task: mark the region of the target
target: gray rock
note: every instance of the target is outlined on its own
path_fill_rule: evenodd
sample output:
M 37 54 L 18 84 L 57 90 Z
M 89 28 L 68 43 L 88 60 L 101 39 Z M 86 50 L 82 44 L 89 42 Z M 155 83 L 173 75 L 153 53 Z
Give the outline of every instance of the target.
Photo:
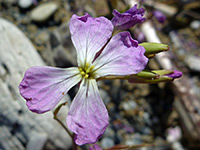
M 52 112 L 48 112 L 40 115 L 30 112 L 27 107 L 24 99 L 20 96 L 18 86 L 23 77 L 24 72 L 30 67 L 35 66 L 41 66 L 45 65 L 44 61 L 41 58 L 38 53 L 33 46 L 28 38 L 14 25 L 4 19 L 0 19 L 0 58 L 0 98 L 1 96 L 0 105 L 0 142 L 3 149 L 24 150 L 27 143 L 37 133 L 45 133 L 48 137 L 48 141 L 55 147 L 52 149 L 69 149 L 71 146 L 71 139 L 65 131 L 61 127 L 53 118 Z M 66 116 L 62 120 L 65 124 Z
M 153 133 L 153 131 L 148 127 L 143 127 L 142 129 L 142 133 L 146 135 L 149 135 Z
M 142 144 L 142 142 L 141 135 L 138 133 L 133 134 L 130 138 L 127 138 L 127 140 L 125 142 L 126 145 L 138 145 Z
M 195 56 L 189 55 L 187 56 L 186 57 L 185 61 L 189 68 L 195 71 L 200 71 L 200 64 L 199 66 L 200 62 L 200 58 Z
M 105 105 L 109 103 L 110 102 L 110 98 L 108 94 L 105 90 L 101 89 L 99 89 L 99 92 L 101 97 L 105 104 Z
M 114 146 L 114 140 L 110 138 L 106 137 L 102 139 L 101 142 L 101 147 L 104 148 L 109 148 Z
M 126 101 L 122 103 L 122 108 L 125 110 L 132 110 L 137 108 L 138 106 L 136 102 L 132 100 L 128 100 L 130 101 Z
M 200 27 L 200 21 L 199 20 L 195 20 L 191 22 L 190 27 L 195 30 L 199 29 Z
M 49 3 L 45 3 L 38 6 L 34 9 L 31 11 L 31 15 L 30 16 L 33 21 L 40 22 L 46 21 L 58 8 L 58 4 L 54 2 L 47 2 Z
M 18 3 L 19 7 L 24 9 L 29 8 L 32 4 L 33 0 L 19 0 Z
M 63 24 L 54 30 L 50 32 L 48 40 L 47 38 L 44 39 L 49 41 L 46 44 L 46 49 L 41 51 L 41 55 L 45 61 L 48 65 L 55 66 L 63 68 L 74 66 L 77 66 L 76 51 L 72 43 L 69 31 L 69 28 L 68 23 L 65 23 Z
M 47 134 L 43 133 L 37 133 L 31 137 L 27 145 L 26 150 L 42 150 L 46 143 L 48 138 Z
M 152 125 L 152 122 L 150 118 L 150 114 L 148 112 L 144 112 L 143 115 L 144 120 L 148 125 Z
M 174 142 L 172 145 L 173 150 L 184 150 L 184 149 L 181 143 L 179 142 Z
M 108 127 L 105 132 L 104 135 L 104 137 L 107 137 L 114 138 L 115 134 L 114 130 L 110 127 Z

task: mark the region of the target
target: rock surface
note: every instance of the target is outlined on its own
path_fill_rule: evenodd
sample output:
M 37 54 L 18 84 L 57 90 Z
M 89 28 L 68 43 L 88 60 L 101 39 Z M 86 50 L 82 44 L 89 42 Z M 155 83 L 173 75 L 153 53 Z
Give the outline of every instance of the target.
M 47 137 L 42 137 L 43 141 L 40 146 L 44 145 L 45 142 L 48 138 L 48 142 L 54 147 L 53 149 L 59 148 L 62 149 L 69 149 L 71 145 L 71 140 L 67 134 L 53 118 L 52 111 L 41 115 L 35 114 L 29 111 L 25 104 L 25 100 L 19 95 L 18 86 L 23 77 L 25 70 L 32 66 L 41 66 L 46 65 L 32 45 L 28 38 L 14 25 L 3 19 L 0 19 L 0 58 L 0 96 L 1 94 L 0 105 L 0 149 L 4 149 L 9 150 L 13 149 L 18 150 L 22 150 L 26 149 L 27 144 L 34 140 L 35 135 L 47 135 Z
M 188 66 L 191 70 L 198 71 L 199 73 L 200 69 L 200 64 L 199 66 L 200 62 L 200 58 L 198 57 L 189 55 L 189 56 L 186 57 L 185 61 Z
M 18 4 L 20 7 L 21 8 L 25 9 L 30 7 L 32 4 L 33 0 L 19 0 L 18 3 Z

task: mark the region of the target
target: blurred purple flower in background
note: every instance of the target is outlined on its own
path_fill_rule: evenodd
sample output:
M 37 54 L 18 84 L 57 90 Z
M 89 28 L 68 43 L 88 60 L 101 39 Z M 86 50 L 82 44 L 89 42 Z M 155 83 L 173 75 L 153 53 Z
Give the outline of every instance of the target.
M 145 10 L 143 8 L 137 9 L 137 5 L 134 5 L 132 8 L 123 13 L 119 13 L 117 10 L 113 10 L 113 14 L 114 16 L 111 21 L 112 21 L 112 22 L 116 29 L 121 30 L 126 30 L 134 26 L 135 24 L 143 22 L 145 19 L 144 17 L 143 19 L 144 12 Z
M 160 23 L 164 23 L 166 19 L 166 17 L 161 11 L 155 10 L 154 12 L 153 10 L 153 15 Z
M 167 141 L 170 142 L 174 142 L 180 140 L 182 136 L 181 128 L 178 126 L 174 127 L 171 127 L 167 129 Z

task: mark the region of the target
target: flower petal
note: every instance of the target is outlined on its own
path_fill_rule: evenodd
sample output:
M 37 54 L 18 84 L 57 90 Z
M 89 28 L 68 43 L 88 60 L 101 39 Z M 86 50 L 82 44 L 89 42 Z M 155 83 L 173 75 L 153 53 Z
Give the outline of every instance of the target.
M 76 144 L 80 145 L 90 143 L 95 143 L 98 139 L 104 132 L 105 131 L 107 126 L 108 126 L 108 113 L 106 108 L 99 94 L 96 81 L 93 79 L 89 79 L 91 80 L 83 80 L 80 86 L 80 88 L 71 105 L 70 110 L 68 113 L 67 120 L 67 124 L 69 129 L 76 134 L 75 140 Z
M 22 81 L 19 86 L 20 94 L 26 99 L 28 108 L 32 111 L 38 113 L 43 113 L 48 111 L 55 107 L 56 105 L 63 97 L 68 91 L 68 90 L 80 81 L 81 77 L 81 76 L 76 73 L 79 73 L 79 69 L 74 67 L 66 69 L 62 69 L 51 67 L 32 67 L 27 70 Z
M 95 73 L 97 78 L 100 77 L 108 75 L 126 75 L 135 74 L 143 70 L 147 64 L 148 60 L 144 54 L 145 53 L 145 49 L 141 46 L 139 46 L 137 41 L 132 39 L 130 33 L 128 32 L 120 32 L 119 34 L 115 35 L 107 45 L 98 58 L 94 61 L 93 65 L 95 66 L 94 70 L 96 69 Z
M 85 61 L 86 63 L 90 63 L 92 62 L 94 58 L 96 53 L 103 47 L 111 36 L 113 30 L 113 26 L 110 20 L 109 20 L 104 17 L 94 18 L 87 14 L 83 16 L 78 16 L 74 14 L 71 19 L 70 22 L 69 26 L 72 40 L 77 52 L 77 56 L 78 64 L 79 66 L 84 65 Z
M 130 28 L 134 26 L 135 24 L 143 22 L 146 19 L 142 17 L 144 14 L 144 10 L 143 8 L 137 9 L 137 5 L 134 5 L 132 8 L 127 11 L 123 13 L 119 13 L 117 10 L 113 10 L 113 14 L 114 16 L 111 21 L 112 21 L 112 22 L 115 27 L 116 28 L 120 30 L 125 30 Z

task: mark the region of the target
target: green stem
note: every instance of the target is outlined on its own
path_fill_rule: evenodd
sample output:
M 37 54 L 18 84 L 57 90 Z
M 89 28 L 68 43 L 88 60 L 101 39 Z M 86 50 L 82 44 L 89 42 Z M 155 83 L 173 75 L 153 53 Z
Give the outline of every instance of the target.
M 131 76 L 128 75 L 126 76 L 106 76 L 98 78 L 97 81 L 102 80 L 110 80 L 123 79 L 127 79 Z
M 62 122 L 62 120 L 61 122 L 58 118 L 54 117 L 54 118 L 64 129 L 70 136 L 72 138 L 73 138 L 73 134 L 71 134 L 71 133 L 67 128 Z
M 74 141 L 74 137 L 75 135 L 71 133 L 68 129 L 62 122 L 62 121 L 58 119 L 57 115 L 62 106 L 66 105 L 68 103 L 66 102 L 61 104 L 55 109 L 56 110 L 52 113 L 54 114 L 54 118 L 64 129 L 70 136 L 72 140 L 73 148 L 73 150 L 78 150 L 78 147 Z

